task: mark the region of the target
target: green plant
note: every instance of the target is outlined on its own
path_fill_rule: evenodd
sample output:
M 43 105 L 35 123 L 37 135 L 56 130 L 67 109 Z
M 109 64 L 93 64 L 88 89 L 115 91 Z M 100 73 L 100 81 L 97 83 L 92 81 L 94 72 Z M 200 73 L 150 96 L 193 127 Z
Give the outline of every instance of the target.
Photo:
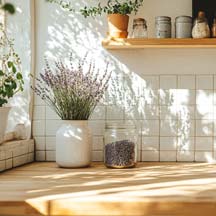
M 21 73 L 21 62 L 19 57 L 17 53 L 15 52 L 14 47 L 13 40 L 9 39 L 4 29 L 2 24 L 0 24 L 0 107 L 4 106 L 3 105 L 8 103 L 8 99 L 13 97 L 14 95 L 20 91 L 23 91 L 23 87 L 24 83 L 22 74 Z
M 94 17 L 98 15 L 102 15 L 103 13 L 108 14 L 118 14 L 127 15 L 132 13 L 133 12 L 137 13 L 139 9 L 143 4 L 143 1 L 145 0 L 126 0 L 122 1 L 118 0 L 108 0 L 106 4 L 101 4 L 101 2 L 98 3 L 97 6 L 87 7 L 86 5 L 85 7 L 80 9 L 79 12 L 86 18 L 90 16 Z M 60 0 L 46 0 L 49 2 L 57 3 L 61 5 L 62 7 L 71 11 L 75 11 L 74 10 L 70 1 Z
M 95 66 L 94 61 L 88 62 L 86 56 L 80 60 L 78 66 L 76 66 L 75 61 L 77 59 L 73 59 L 71 54 L 70 61 L 70 65 L 67 65 L 60 61 L 55 62 L 55 66 L 51 67 L 46 59 L 46 65 L 44 73 L 41 73 L 39 78 L 36 78 L 36 82 L 34 87 L 32 87 L 35 93 L 45 101 L 57 114 L 62 120 L 88 120 L 93 111 L 102 98 L 108 86 L 108 83 L 112 72 L 108 73 L 108 64 L 102 75 L 100 70 L 96 70 Z
M 11 14 L 14 14 L 15 12 L 15 8 L 13 4 L 9 3 L 4 3 L 2 2 L 4 1 L 0 0 L 0 8 L 4 10 L 5 11 L 6 11 Z

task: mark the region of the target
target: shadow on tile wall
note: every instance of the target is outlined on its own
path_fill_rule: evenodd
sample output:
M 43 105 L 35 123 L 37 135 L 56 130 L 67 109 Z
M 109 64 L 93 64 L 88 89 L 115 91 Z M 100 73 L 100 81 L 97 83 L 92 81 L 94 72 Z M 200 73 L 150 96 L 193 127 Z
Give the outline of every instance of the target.
M 171 51 L 154 51 L 150 50 L 138 51 L 129 51 L 126 53 L 122 51 L 109 53 L 101 47 L 101 41 L 106 33 L 106 27 L 104 18 L 90 19 L 86 20 L 81 16 L 63 11 L 57 6 L 43 3 L 39 0 L 37 3 L 38 30 L 37 41 L 38 46 L 37 73 L 41 72 L 43 68 L 43 56 L 46 55 L 52 60 L 56 60 L 57 57 L 67 57 L 70 51 L 77 57 L 82 57 L 88 51 L 92 54 L 98 65 L 103 68 L 106 62 L 110 62 L 110 68 L 114 71 L 110 85 L 105 97 L 97 107 L 89 123 L 94 135 L 93 148 L 93 161 L 103 161 L 103 154 L 105 123 L 109 121 L 135 121 L 139 132 L 139 160 L 144 161 L 211 161 L 214 159 L 215 113 L 214 108 L 215 102 L 214 97 L 216 84 L 214 75 L 210 74 L 206 74 L 206 66 L 199 59 L 206 61 L 213 65 L 212 51 L 209 51 L 207 55 L 202 54 L 201 51 L 196 52 L 192 51 L 185 52 L 179 50 Z M 60 124 L 59 118 L 41 101 L 36 96 L 35 103 L 35 110 L 33 127 L 33 131 L 36 142 L 36 157 L 38 161 L 50 161 L 55 160 L 55 132 Z M 81 0 L 81 3 L 77 3 L 77 7 L 86 2 Z M 189 65 L 193 60 L 198 64 Z M 43 21 L 46 14 L 46 23 Z M 49 9 L 52 13 L 48 14 Z M 180 61 L 184 61 L 180 65 Z

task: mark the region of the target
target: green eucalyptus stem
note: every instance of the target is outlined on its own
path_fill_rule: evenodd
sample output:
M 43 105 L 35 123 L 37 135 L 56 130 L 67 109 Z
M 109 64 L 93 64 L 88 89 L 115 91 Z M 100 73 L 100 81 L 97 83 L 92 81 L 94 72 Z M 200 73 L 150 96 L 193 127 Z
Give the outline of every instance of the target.
M 141 6 L 143 5 L 143 1 L 145 0 L 126 0 L 122 1 L 116 0 L 108 0 L 106 4 L 105 5 L 100 2 L 95 6 L 89 6 L 91 7 L 85 6 L 77 11 L 86 18 L 89 17 L 96 17 L 97 15 L 101 16 L 103 14 L 117 14 L 128 15 L 134 12 L 136 14 Z M 75 10 L 72 6 L 72 5 L 71 1 L 67 0 L 47 0 L 47 2 L 59 4 L 62 8 L 75 12 Z

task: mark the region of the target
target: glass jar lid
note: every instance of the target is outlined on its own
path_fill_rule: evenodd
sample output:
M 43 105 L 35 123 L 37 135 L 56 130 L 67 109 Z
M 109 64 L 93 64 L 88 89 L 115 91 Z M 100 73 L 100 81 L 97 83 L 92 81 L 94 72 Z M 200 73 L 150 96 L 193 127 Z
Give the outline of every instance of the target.
M 192 17 L 188 16 L 180 16 L 176 17 L 176 21 L 175 19 L 176 23 L 192 23 Z
M 158 16 L 155 18 L 156 22 L 171 22 L 171 17 L 165 16 Z
M 135 20 L 134 18 L 133 25 L 146 25 L 146 20 L 143 18 L 136 18 Z

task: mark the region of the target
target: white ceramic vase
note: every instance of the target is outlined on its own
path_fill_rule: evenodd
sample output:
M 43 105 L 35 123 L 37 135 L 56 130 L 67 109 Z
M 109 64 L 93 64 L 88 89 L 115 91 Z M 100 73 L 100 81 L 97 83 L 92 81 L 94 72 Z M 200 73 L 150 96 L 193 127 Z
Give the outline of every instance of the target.
M 62 121 L 62 124 L 56 134 L 56 162 L 60 167 L 67 168 L 73 168 L 86 167 L 90 165 L 91 161 L 92 140 L 90 131 L 88 127 L 88 121 L 77 121 L 70 120 L 66 121 Z
M 9 107 L 0 107 L 0 143 L 1 145 L 4 141 L 4 137 L 7 125 L 8 117 L 9 113 L 11 108 Z

